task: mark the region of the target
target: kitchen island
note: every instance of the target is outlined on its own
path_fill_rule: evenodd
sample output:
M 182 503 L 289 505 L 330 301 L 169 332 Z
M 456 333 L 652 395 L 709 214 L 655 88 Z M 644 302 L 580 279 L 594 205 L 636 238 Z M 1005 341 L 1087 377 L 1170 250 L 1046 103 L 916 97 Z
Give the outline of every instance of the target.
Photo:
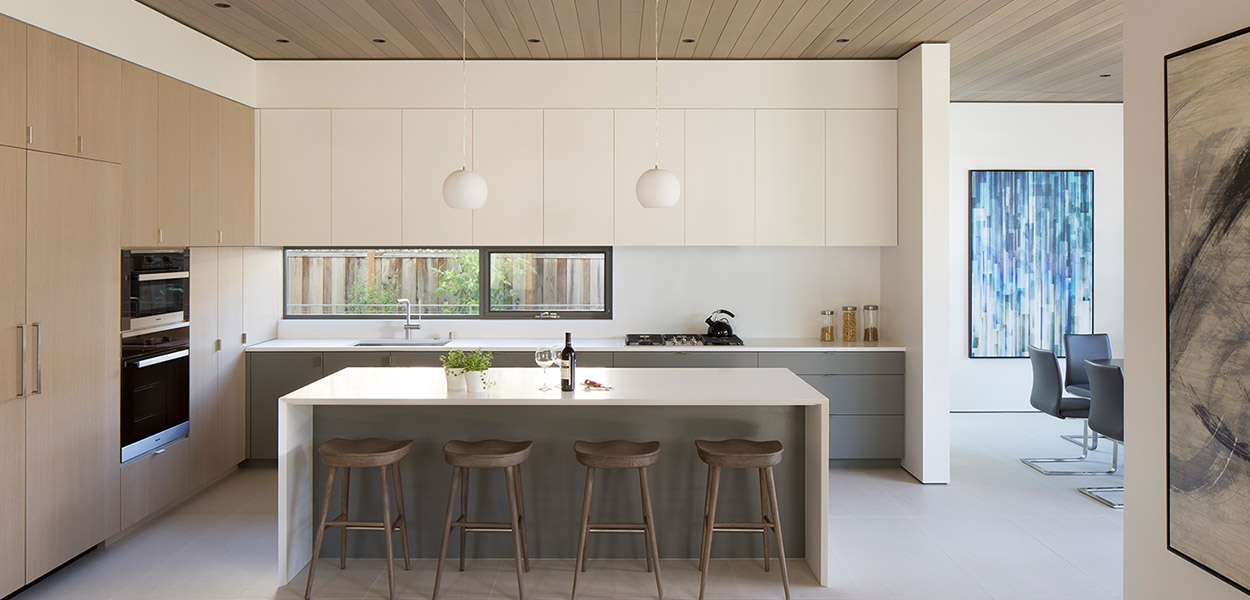
M 315 447 L 331 437 L 401 437 L 415 440 L 412 454 L 401 465 L 415 557 L 431 557 L 436 552 L 451 470 L 443 461 L 440 448 L 449 438 L 533 439 L 536 450 L 523 469 L 532 558 L 569 558 L 573 554 L 583 472 L 572 457 L 572 441 L 614 439 L 659 440 L 663 445 L 660 461 L 651 472 L 662 558 L 696 557 L 706 468 L 694 457 L 693 440 L 737 437 L 782 440 L 787 453 L 776 474 L 789 555 L 806 560 L 822 585 L 827 585 L 828 471 L 828 399 L 785 368 L 702 369 L 651 369 L 579 368 L 577 379 L 593 379 L 613 387 L 607 391 L 542 392 L 539 368 L 499 368 L 488 372 L 494 384 L 486 393 L 447 392 L 441 368 L 346 368 L 281 398 L 278 409 L 279 523 L 279 580 L 286 585 L 309 561 L 322 470 Z M 758 518 L 758 480 L 754 473 L 722 479 L 721 511 L 728 518 Z M 601 474 L 603 509 L 593 517 L 636 518 L 637 493 L 628 479 Z M 489 518 L 503 499 L 498 473 L 484 472 L 471 486 L 471 510 Z M 714 556 L 759 556 L 759 535 L 717 534 Z M 642 556 L 641 541 L 598 535 L 589 548 L 591 557 Z M 353 511 L 379 511 L 376 488 L 364 473 L 354 478 Z M 500 536 L 479 534 L 470 540 L 470 556 L 511 556 Z M 349 535 L 349 556 L 372 556 L 382 544 L 377 534 Z M 322 554 L 333 557 L 333 543 Z

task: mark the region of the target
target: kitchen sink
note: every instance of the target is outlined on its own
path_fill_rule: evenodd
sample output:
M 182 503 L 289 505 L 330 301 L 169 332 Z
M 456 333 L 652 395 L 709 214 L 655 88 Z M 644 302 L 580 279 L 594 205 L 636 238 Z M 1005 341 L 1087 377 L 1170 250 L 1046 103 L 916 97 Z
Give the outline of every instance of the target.
M 416 340 L 373 340 L 361 341 L 355 344 L 355 347 L 402 347 L 406 346 L 417 347 L 439 347 L 447 345 L 451 340 L 446 339 L 420 339 Z

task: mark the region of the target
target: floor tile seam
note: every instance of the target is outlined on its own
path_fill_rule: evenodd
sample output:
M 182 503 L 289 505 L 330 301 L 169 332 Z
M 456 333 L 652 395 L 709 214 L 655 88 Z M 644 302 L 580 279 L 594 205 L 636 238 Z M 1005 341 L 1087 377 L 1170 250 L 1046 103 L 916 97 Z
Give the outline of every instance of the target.
M 982 591 L 985 596 L 993 598 L 992 594 L 985 584 L 968 569 L 962 561 L 950 552 L 924 527 L 922 522 L 918 528 L 921 533 L 935 545 L 940 552 L 944 555 L 971 581 Z
M 1041 544 L 1074 568 L 1085 575 L 1100 589 L 1113 596 L 1117 595 L 1115 591 L 1107 588 L 1100 582 L 1099 574 L 1089 572 L 1079 564 L 1069 557 L 1067 553 L 1063 552 L 1061 548 L 1057 548 L 1053 546 L 1018 524 L 1014 525 L 1031 538 Z

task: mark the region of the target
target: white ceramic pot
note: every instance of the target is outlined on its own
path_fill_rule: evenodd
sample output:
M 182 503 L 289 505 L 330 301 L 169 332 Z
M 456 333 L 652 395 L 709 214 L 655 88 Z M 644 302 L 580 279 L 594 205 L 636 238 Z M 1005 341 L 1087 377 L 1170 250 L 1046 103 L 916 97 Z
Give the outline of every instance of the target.
M 446 371 L 447 392 L 466 392 L 466 383 L 465 372 L 457 370 Z
M 484 371 L 466 371 L 463 376 L 465 390 L 469 393 L 480 393 L 486 391 L 485 382 Z

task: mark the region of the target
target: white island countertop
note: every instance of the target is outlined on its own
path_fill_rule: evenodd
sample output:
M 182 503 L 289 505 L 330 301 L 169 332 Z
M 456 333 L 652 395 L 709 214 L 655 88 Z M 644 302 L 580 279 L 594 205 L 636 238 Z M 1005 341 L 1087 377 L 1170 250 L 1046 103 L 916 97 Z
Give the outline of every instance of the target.
M 744 338 L 743 346 L 625 346 L 623 338 L 574 338 L 575 349 L 590 352 L 846 352 L 904 352 L 906 347 L 892 342 L 821 342 L 815 339 L 799 338 Z M 319 352 L 323 351 L 344 352 L 371 352 L 426 351 L 443 352 L 454 349 L 464 350 L 481 349 L 495 352 L 518 351 L 531 351 L 542 345 L 562 344 L 562 340 L 551 338 L 464 338 L 452 340 L 445 345 L 427 346 L 406 346 L 401 339 L 395 339 L 396 345 L 356 346 L 361 342 L 378 342 L 384 340 L 342 339 L 308 339 L 282 338 L 254 344 L 246 348 L 246 352 Z

